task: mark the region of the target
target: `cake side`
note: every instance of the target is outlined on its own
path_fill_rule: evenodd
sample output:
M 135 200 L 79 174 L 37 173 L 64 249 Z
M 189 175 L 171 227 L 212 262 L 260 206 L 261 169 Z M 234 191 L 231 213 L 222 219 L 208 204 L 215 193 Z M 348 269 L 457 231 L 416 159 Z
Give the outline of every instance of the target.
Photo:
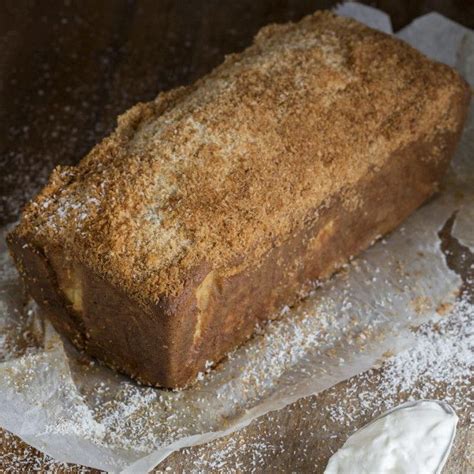
M 58 168 L 41 194 L 26 208 L 16 234 L 33 241 L 38 248 L 61 246 L 69 258 L 77 260 L 145 306 L 157 302 L 162 295 L 179 296 L 193 270 L 205 264 L 228 276 L 259 265 L 263 256 L 302 228 L 314 209 L 321 207 L 331 193 L 340 192 L 347 207 L 358 207 L 360 196 L 345 191 L 374 168 L 380 168 L 394 151 L 412 142 L 421 134 L 434 133 L 441 125 L 436 121 L 453 96 L 463 89 L 462 81 L 452 69 L 430 61 L 403 42 L 370 29 L 354 21 L 323 12 L 306 18 L 301 23 L 267 27 L 258 34 L 255 44 L 242 53 L 228 58 L 221 66 L 192 86 L 161 94 L 154 102 L 138 105 L 121 117 L 116 132 L 96 147 L 77 167 Z M 456 123 L 448 116 L 441 126 L 454 131 Z

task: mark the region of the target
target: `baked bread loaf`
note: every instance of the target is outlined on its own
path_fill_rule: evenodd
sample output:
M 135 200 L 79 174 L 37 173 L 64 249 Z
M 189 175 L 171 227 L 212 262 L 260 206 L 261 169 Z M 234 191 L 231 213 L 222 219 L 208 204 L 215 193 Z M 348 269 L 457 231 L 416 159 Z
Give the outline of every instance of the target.
M 30 292 L 56 328 L 81 349 L 143 383 L 167 387 L 185 387 L 209 361 L 217 362 L 251 335 L 256 324 L 273 317 L 284 304 L 293 304 L 313 280 L 328 277 L 335 269 L 395 227 L 437 190 L 459 137 L 470 96 L 469 87 L 453 69 L 430 60 L 400 40 L 328 12 L 318 12 L 296 24 L 270 25 L 259 32 L 252 46 L 240 54 L 228 56 L 223 64 L 194 84 L 160 94 L 153 102 L 138 104 L 119 118 L 117 130 L 93 149 L 76 167 L 58 167 L 41 193 L 25 208 L 20 223 L 8 237 L 11 252 Z

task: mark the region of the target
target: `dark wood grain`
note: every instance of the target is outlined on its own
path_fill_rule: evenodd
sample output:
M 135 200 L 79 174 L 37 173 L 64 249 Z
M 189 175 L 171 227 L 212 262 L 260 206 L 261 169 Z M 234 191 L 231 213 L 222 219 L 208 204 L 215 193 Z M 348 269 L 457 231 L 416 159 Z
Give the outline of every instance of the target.
M 221 62 L 225 54 L 245 49 L 259 28 L 268 23 L 295 20 L 318 9 L 332 7 L 336 1 L 284 0 L 183 1 L 179 0 L 86 0 L 78 1 L 2 0 L 0 8 L 0 226 L 16 220 L 23 204 L 41 188 L 54 165 L 75 163 L 96 143 L 113 128 L 117 115 L 138 101 L 151 99 L 160 91 L 191 82 Z M 376 391 L 378 376 L 375 372 L 366 382 L 363 376 L 356 377 L 318 395 L 298 402 L 276 413 L 267 415 L 240 432 L 203 448 L 194 448 L 173 454 L 160 468 L 168 467 L 171 472 L 186 472 L 199 460 L 208 457 L 228 444 L 237 447 L 226 459 L 226 469 L 245 472 L 255 467 L 255 472 L 318 472 L 322 470 L 329 455 L 342 444 L 347 434 L 370 418 L 369 414 L 359 416 L 348 426 L 336 426 L 322 440 L 317 429 L 328 422 L 328 409 L 341 397 L 346 397 L 346 403 L 357 404 L 357 389 L 353 393 L 354 400 L 348 397 L 348 388 L 370 383 Z M 474 28 L 474 2 L 470 0 L 382 0 L 366 2 L 390 13 L 395 29 L 399 29 L 421 14 L 435 10 L 469 27 Z M 0 430 L 0 472 L 21 472 L 50 469 L 54 472 L 79 471 L 79 467 L 62 466 L 21 442 L 18 438 Z M 473 436 L 464 422 L 448 472 L 473 472 L 466 455 Z M 273 447 L 257 458 L 255 454 L 256 442 Z

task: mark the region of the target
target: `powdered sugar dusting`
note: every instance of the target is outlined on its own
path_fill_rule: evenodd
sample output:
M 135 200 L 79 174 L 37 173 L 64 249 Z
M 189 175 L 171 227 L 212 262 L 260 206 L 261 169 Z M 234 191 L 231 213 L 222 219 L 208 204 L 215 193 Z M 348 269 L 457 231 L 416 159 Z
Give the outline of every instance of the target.
M 7 431 L 0 430 L 0 466 L 3 474 L 13 474 L 29 472 L 57 473 L 62 472 L 82 474 L 90 472 L 89 468 L 78 466 L 72 466 L 65 463 L 59 462 L 29 446 Z
M 357 387 L 348 388 L 347 399 L 351 400 L 351 395 L 356 394 L 360 404 L 354 413 L 348 403 L 328 407 L 330 418 L 339 423 L 343 423 L 375 411 L 380 412 L 390 408 L 399 403 L 401 399 L 410 401 L 420 399 L 439 398 L 440 394 L 444 400 L 450 403 L 458 413 L 468 415 L 471 401 L 467 395 L 471 386 L 474 363 L 474 306 L 466 297 L 455 304 L 452 314 L 436 323 L 424 324 L 417 332 L 417 341 L 415 346 L 388 359 L 380 370 L 374 369 L 358 377 Z M 376 381 L 374 393 L 374 380 Z
M 428 325 L 421 330 L 415 347 L 392 358 L 388 361 L 383 375 L 381 388 L 385 399 L 393 397 L 401 392 L 410 393 L 410 398 L 429 398 L 435 395 L 434 391 L 439 383 L 450 384 L 455 394 L 464 392 L 455 389 L 462 385 L 467 388 L 471 382 L 474 359 L 474 306 L 466 301 L 460 301 L 455 306 L 453 315 L 448 319 L 442 320 L 435 325 Z M 463 397 L 459 399 L 452 399 L 449 395 L 447 399 L 455 408 L 460 409 L 469 401 Z

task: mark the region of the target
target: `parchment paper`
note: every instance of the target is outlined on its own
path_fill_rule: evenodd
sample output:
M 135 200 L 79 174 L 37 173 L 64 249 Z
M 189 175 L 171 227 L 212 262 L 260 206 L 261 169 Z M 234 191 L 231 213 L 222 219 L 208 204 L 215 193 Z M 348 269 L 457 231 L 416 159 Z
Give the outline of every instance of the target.
M 384 357 L 411 346 L 417 341 L 410 328 L 440 316 L 454 299 L 461 284 L 460 277 L 448 268 L 440 248 L 439 231 L 456 211 L 453 233 L 465 245 L 473 245 L 474 181 L 473 165 L 474 119 L 473 110 L 444 191 L 408 219 L 401 228 L 376 244 L 327 283 L 317 289 L 297 307 L 283 309 L 281 318 L 270 323 L 247 344 L 234 352 L 216 368 L 201 376 L 192 388 L 182 391 L 159 390 L 140 386 L 79 354 L 58 336 L 47 321 L 43 321 L 33 303 L 25 307 L 18 276 L 7 253 L 4 238 L 5 228 L 0 238 L 0 425 L 56 459 L 111 471 L 146 472 L 178 448 L 208 441 L 241 428 L 268 411 L 279 409 L 301 397 L 316 393 L 380 363 Z M 432 57 L 450 62 L 474 80 L 473 33 L 434 13 L 421 18 L 403 30 L 400 35 Z M 338 8 L 339 12 L 389 32 L 390 24 L 387 16 L 369 7 L 350 4 Z

